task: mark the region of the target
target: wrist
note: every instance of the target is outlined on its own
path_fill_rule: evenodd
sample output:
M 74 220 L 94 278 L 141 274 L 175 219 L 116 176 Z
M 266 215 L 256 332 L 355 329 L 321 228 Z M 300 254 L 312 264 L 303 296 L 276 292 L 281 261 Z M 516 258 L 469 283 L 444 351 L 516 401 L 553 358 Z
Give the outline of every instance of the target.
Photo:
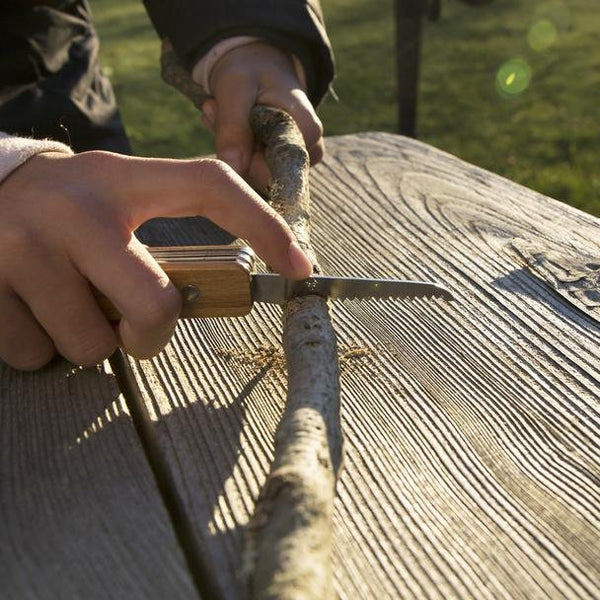
M 269 42 L 259 37 L 251 36 L 232 36 L 217 43 L 197 62 L 192 71 L 192 78 L 195 83 L 201 86 L 203 90 L 207 95 L 211 96 L 212 92 L 210 83 L 210 79 L 213 69 L 222 58 L 231 51 L 250 44 L 259 42 L 269 45 Z M 306 75 L 301 61 L 294 54 L 281 50 L 290 57 L 294 70 L 302 89 L 306 90 Z
M 52 140 L 44 139 L 40 140 L 29 138 L 16 137 L 6 133 L 0 132 L 0 183 L 16 169 L 32 157 L 45 152 L 59 152 L 65 154 L 73 154 L 73 150 L 66 145 Z

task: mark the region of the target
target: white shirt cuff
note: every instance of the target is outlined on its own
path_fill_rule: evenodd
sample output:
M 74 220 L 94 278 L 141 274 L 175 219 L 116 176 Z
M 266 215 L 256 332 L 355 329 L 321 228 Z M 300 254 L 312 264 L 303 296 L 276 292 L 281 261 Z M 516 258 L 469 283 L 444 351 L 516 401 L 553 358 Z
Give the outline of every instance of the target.
M 66 145 L 55 141 L 46 139 L 40 140 L 29 138 L 16 137 L 0 131 L 0 183 L 13 171 L 33 156 L 43 152 L 60 152 L 68 154 L 73 154 L 73 150 Z

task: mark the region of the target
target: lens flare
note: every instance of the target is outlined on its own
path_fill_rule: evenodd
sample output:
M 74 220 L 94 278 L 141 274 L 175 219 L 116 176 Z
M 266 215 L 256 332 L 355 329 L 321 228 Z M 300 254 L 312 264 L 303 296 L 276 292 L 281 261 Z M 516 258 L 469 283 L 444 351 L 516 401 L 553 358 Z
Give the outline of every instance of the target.
M 556 27 L 553 22 L 548 19 L 540 19 L 531 26 L 528 32 L 527 38 L 529 46 L 536 51 L 542 51 L 548 48 L 556 41 L 558 33 Z
M 527 62 L 521 58 L 515 58 L 507 61 L 499 68 L 496 77 L 496 86 L 500 94 L 506 96 L 516 96 L 524 92 L 529 86 L 531 79 L 531 68 Z

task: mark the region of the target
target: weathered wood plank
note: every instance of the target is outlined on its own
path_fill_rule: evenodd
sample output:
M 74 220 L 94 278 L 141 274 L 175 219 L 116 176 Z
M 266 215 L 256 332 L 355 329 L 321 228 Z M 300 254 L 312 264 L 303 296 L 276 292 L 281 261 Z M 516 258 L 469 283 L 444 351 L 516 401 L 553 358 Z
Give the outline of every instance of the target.
M 452 304 L 429 300 L 334 303 L 331 311 L 340 343 L 346 463 L 338 488 L 334 558 L 337 590 L 342 598 L 393 597 L 422 598 L 594 598 L 600 581 L 600 333 L 593 276 L 600 260 L 599 221 L 412 140 L 382 133 L 328 139 L 329 157 L 313 172 L 313 241 L 325 273 L 438 279 L 452 289 L 457 298 Z M 245 319 L 182 322 L 170 347 L 156 361 L 130 362 L 156 443 L 162 447 L 189 523 L 214 567 L 208 575 L 223 597 L 243 597 L 239 577 L 244 531 L 272 457 L 274 433 L 285 397 L 278 308 L 259 306 Z M 208 229 L 188 224 L 160 224 L 169 244 L 181 234 L 183 243 L 215 242 Z M 573 256 L 584 257 L 585 282 L 574 285 L 560 266 L 562 256 L 573 273 Z
M 105 369 L 79 369 L 60 360 L 40 372 L 22 373 L 0 364 L 0 596 L 4 599 L 74 598 L 189 599 L 199 598 L 189 573 L 124 401 L 110 372 Z

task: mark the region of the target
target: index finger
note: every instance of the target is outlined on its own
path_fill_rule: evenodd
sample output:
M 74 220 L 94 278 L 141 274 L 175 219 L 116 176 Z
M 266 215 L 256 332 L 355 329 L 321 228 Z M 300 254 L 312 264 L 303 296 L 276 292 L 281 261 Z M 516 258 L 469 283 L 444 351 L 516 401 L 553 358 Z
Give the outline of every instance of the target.
M 233 235 L 247 240 L 259 256 L 276 271 L 289 278 L 302 279 L 311 276 L 312 264 L 300 249 L 290 228 L 285 222 L 245 181 L 223 162 L 215 159 L 185 160 L 154 159 L 119 157 L 120 164 L 118 169 L 106 169 L 103 173 L 110 173 L 108 183 L 117 210 L 125 211 L 128 230 L 133 231 L 144 222 L 155 217 L 171 217 L 204 216 Z

